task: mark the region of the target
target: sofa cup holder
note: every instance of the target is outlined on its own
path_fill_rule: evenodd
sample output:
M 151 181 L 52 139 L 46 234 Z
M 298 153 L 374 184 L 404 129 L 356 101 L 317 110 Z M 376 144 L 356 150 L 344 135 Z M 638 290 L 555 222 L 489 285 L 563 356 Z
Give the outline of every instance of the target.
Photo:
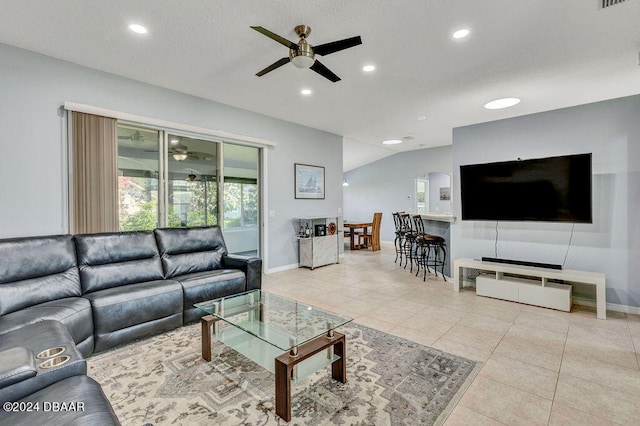
M 57 367 L 61 366 L 68 362 L 71 358 L 72 357 L 68 355 L 65 355 L 61 356 L 57 356 L 53 358 L 51 358 L 41 363 L 40 366 L 41 368 L 46 369 Z
M 50 358 L 52 357 L 61 355 L 65 350 L 65 347 L 54 347 L 42 351 L 37 354 L 35 358 L 42 359 Z

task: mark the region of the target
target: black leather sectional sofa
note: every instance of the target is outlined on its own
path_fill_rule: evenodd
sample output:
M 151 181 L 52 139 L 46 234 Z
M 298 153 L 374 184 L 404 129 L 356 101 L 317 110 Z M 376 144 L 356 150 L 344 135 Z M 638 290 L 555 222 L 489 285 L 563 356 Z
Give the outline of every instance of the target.
M 261 288 L 261 259 L 228 255 L 220 227 L 209 227 L 156 229 L 152 232 L 134 232 L 32 237 L 0 240 L 0 405 L 0 424 L 120 424 L 99 385 L 86 375 L 85 357 L 146 336 L 163 332 L 197 320 L 202 316 L 194 303 Z M 55 410 L 55 403 L 79 403 L 82 409 Z M 62 348 L 50 352 L 63 351 L 56 354 L 45 352 L 53 348 Z

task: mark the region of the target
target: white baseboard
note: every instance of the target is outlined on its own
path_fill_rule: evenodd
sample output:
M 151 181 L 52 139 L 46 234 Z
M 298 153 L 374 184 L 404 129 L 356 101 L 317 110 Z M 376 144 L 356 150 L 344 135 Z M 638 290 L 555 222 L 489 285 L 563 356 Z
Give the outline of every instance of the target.
M 265 271 L 265 274 L 269 274 L 273 273 L 280 272 L 292 269 L 295 269 L 299 267 L 299 266 L 298 262 L 294 264 L 286 265 L 274 268 L 270 268 Z
M 640 307 L 637 307 L 625 305 L 610 303 L 606 303 L 606 309 L 609 310 L 629 314 L 640 315 Z M 596 300 L 574 297 L 572 299 L 572 303 L 576 305 L 596 308 Z

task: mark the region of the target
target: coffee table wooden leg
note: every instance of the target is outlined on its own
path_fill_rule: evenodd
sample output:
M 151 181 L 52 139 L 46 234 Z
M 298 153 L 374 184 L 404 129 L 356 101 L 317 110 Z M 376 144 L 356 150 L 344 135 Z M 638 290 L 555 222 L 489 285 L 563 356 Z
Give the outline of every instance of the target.
M 217 318 L 212 315 L 202 316 L 201 321 L 202 347 L 202 358 L 209 362 L 212 360 L 211 352 L 213 326 Z
M 346 383 L 346 341 L 345 336 L 342 336 L 340 340 L 336 342 L 333 346 L 334 354 L 340 357 L 340 358 L 332 363 L 332 378 L 342 383 Z
M 334 354 L 339 356 L 340 358 L 332 363 L 332 378 L 346 384 L 346 338 L 342 333 L 335 332 L 334 336 L 320 336 L 300 346 L 297 346 L 297 355 L 289 351 L 275 358 L 275 396 L 276 414 L 288 422 L 291 420 L 291 386 L 292 375 L 297 365 L 312 356 L 329 348 L 333 347 Z
M 288 422 L 291 420 L 291 373 L 294 365 L 286 364 L 277 358 L 275 360 L 275 396 L 276 414 Z

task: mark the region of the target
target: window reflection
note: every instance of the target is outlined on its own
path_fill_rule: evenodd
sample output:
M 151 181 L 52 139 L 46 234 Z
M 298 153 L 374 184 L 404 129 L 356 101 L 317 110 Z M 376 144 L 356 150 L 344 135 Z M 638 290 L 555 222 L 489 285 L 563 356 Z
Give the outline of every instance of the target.
M 152 130 L 130 126 L 118 125 L 118 178 L 119 200 L 119 218 L 120 230 L 124 231 L 135 230 L 150 230 L 158 227 L 158 209 L 159 143 L 159 132 Z
M 169 135 L 168 154 L 168 198 L 169 202 L 168 211 L 168 227 L 188 226 L 218 225 L 218 201 L 216 175 L 216 165 L 217 143 L 208 141 L 173 135 Z

